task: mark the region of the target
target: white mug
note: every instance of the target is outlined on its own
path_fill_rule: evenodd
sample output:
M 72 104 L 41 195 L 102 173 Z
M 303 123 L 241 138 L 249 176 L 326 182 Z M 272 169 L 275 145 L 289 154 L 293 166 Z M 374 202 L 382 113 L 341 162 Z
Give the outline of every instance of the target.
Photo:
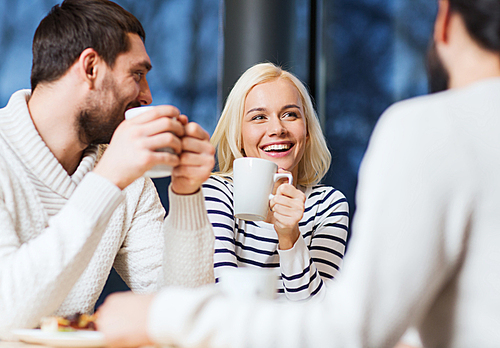
M 172 172 L 172 166 L 167 165 L 163 164 L 159 164 L 150 169 L 151 170 L 146 171 L 144 175 L 153 178 L 157 178 L 170 176 Z M 129 109 L 125 113 L 125 119 L 130 119 L 139 115 L 155 107 L 156 106 L 143 106 L 141 107 L 137 107 Z M 166 148 L 160 148 L 155 151 L 174 153 L 173 149 L 168 147 L 164 147 Z
M 274 162 L 264 159 L 249 157 L 234 159 L 233 166 L 233 178 L 234 190 L 233 194 L 234 206 L 234 214 L 236 218 L 249 221 L 262 221 L 266 219 L 269 211 L 269 200 L 273 197 L 272 192 L 275 182 L 283 178 L 288 178 L 289 185 L 293 183 L 293 178 L 291 174 L 287 173 L 277 173 L 279 167 Z
M 254 298 L 275 299 L 276 297 L 279 278 L 278 271 L 274 269 L 267 269 L 251 267 L 241 267 L 237 268 L 224 268 L 220 273 L 218 285 L 225 294 L 233 297 L 237 297 L 244 300 Z

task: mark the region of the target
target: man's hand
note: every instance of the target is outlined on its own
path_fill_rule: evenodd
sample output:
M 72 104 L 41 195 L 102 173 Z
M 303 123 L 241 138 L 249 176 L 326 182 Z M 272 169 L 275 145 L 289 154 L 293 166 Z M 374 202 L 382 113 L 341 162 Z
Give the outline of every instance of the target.
M 111 347 L 135 347 L 153 344 L 148 336 L 147 330 L 149 308 L 155 295 L 138 295 L 131 292 L 125 292 L 108 295 L 103 305 L 98 308 L 96 324 L 98 330 L 104 334 L 107 345 Z
M 180 156 L 180 162 L 178 166 L 173 168 L 171 185 L 173 192 L 177 194 L 184 195 L 192 194 L 198 191 L 203 183 L 208 179 L 214 166 L 215 162 L 214 156 L 215 150 L 209 141 L 209 134 L 201 128 L 202 127 L 193 122 L 184 125 L 185 134 L 182 140 L 182 152 Z M 182 117 L 181 122 L 185 123 Z
M 108 179 L 121 189 L 123 189 L 155 165 L 160 164 L 166 164 L 174 167 L 180 164 L 179 155 L 182 151 L 181 137 L 185 134 L 184 125 L 186 121 L 185 116 L 181 117 L 179 110 L 175 107 L 162 105 L 131 119 L 123 121 L 116 130 L 107 149 L 95 168 L 94 172 Z M 165 147 L 173 148 L 176 153 L 158 152 L 154 150 Z

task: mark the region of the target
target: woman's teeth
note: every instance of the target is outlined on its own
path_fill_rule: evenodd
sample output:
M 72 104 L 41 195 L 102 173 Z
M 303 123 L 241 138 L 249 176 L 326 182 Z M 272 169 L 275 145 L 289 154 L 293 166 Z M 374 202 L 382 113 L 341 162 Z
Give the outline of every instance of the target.
M 290 149 L 291 148 L 291 144 L 272 144 L 274 145 L 270 145 L 263 148 L 263 151 L 267 152 L 276 151 L 286 151 Z

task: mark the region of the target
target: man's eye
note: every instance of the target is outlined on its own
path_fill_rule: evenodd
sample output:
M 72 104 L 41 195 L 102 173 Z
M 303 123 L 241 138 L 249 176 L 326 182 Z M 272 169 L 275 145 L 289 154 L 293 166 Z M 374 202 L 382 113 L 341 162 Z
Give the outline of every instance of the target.
M 144 75 L 144 73 L 140 72 L 136 72 L 134 73 L 135 79 L 137 82 L 141 81 Z

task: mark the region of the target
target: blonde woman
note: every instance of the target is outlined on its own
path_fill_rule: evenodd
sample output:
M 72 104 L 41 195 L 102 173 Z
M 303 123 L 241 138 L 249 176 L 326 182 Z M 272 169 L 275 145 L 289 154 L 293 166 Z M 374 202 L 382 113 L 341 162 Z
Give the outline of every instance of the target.
M 329 168 L 331 157 L 309 95 L 303 84 L 293 75 L 270 63 L 262 63 L 249 68 L 236 83 L 229 96 L 211 141 L 216 148 L 219 170 L 202 186 L 209 218 L 215 232 L 214 272 L 217 281 L 222 270 L 228 267 L 258 267 L 280 269 L 281 277 L 277 292 L 292 300 L 302 300 L 320 293 L 324 288 L 324 280 L 334 278 L 341 266 L 348 230 L 348 204 L 343 194 L 332 187 L 318 184 Z M 275 186 L 275 196 L 270 202 L 270 208 L 267 219 L 262 222 L 243 221 L 234 217 L 233 206 L 232 164 L 235 158 L 256 157 L 270 160 L 278 165 L 280 172 L 289 172 L 294 176 L 293 185 L 282 183 Z

